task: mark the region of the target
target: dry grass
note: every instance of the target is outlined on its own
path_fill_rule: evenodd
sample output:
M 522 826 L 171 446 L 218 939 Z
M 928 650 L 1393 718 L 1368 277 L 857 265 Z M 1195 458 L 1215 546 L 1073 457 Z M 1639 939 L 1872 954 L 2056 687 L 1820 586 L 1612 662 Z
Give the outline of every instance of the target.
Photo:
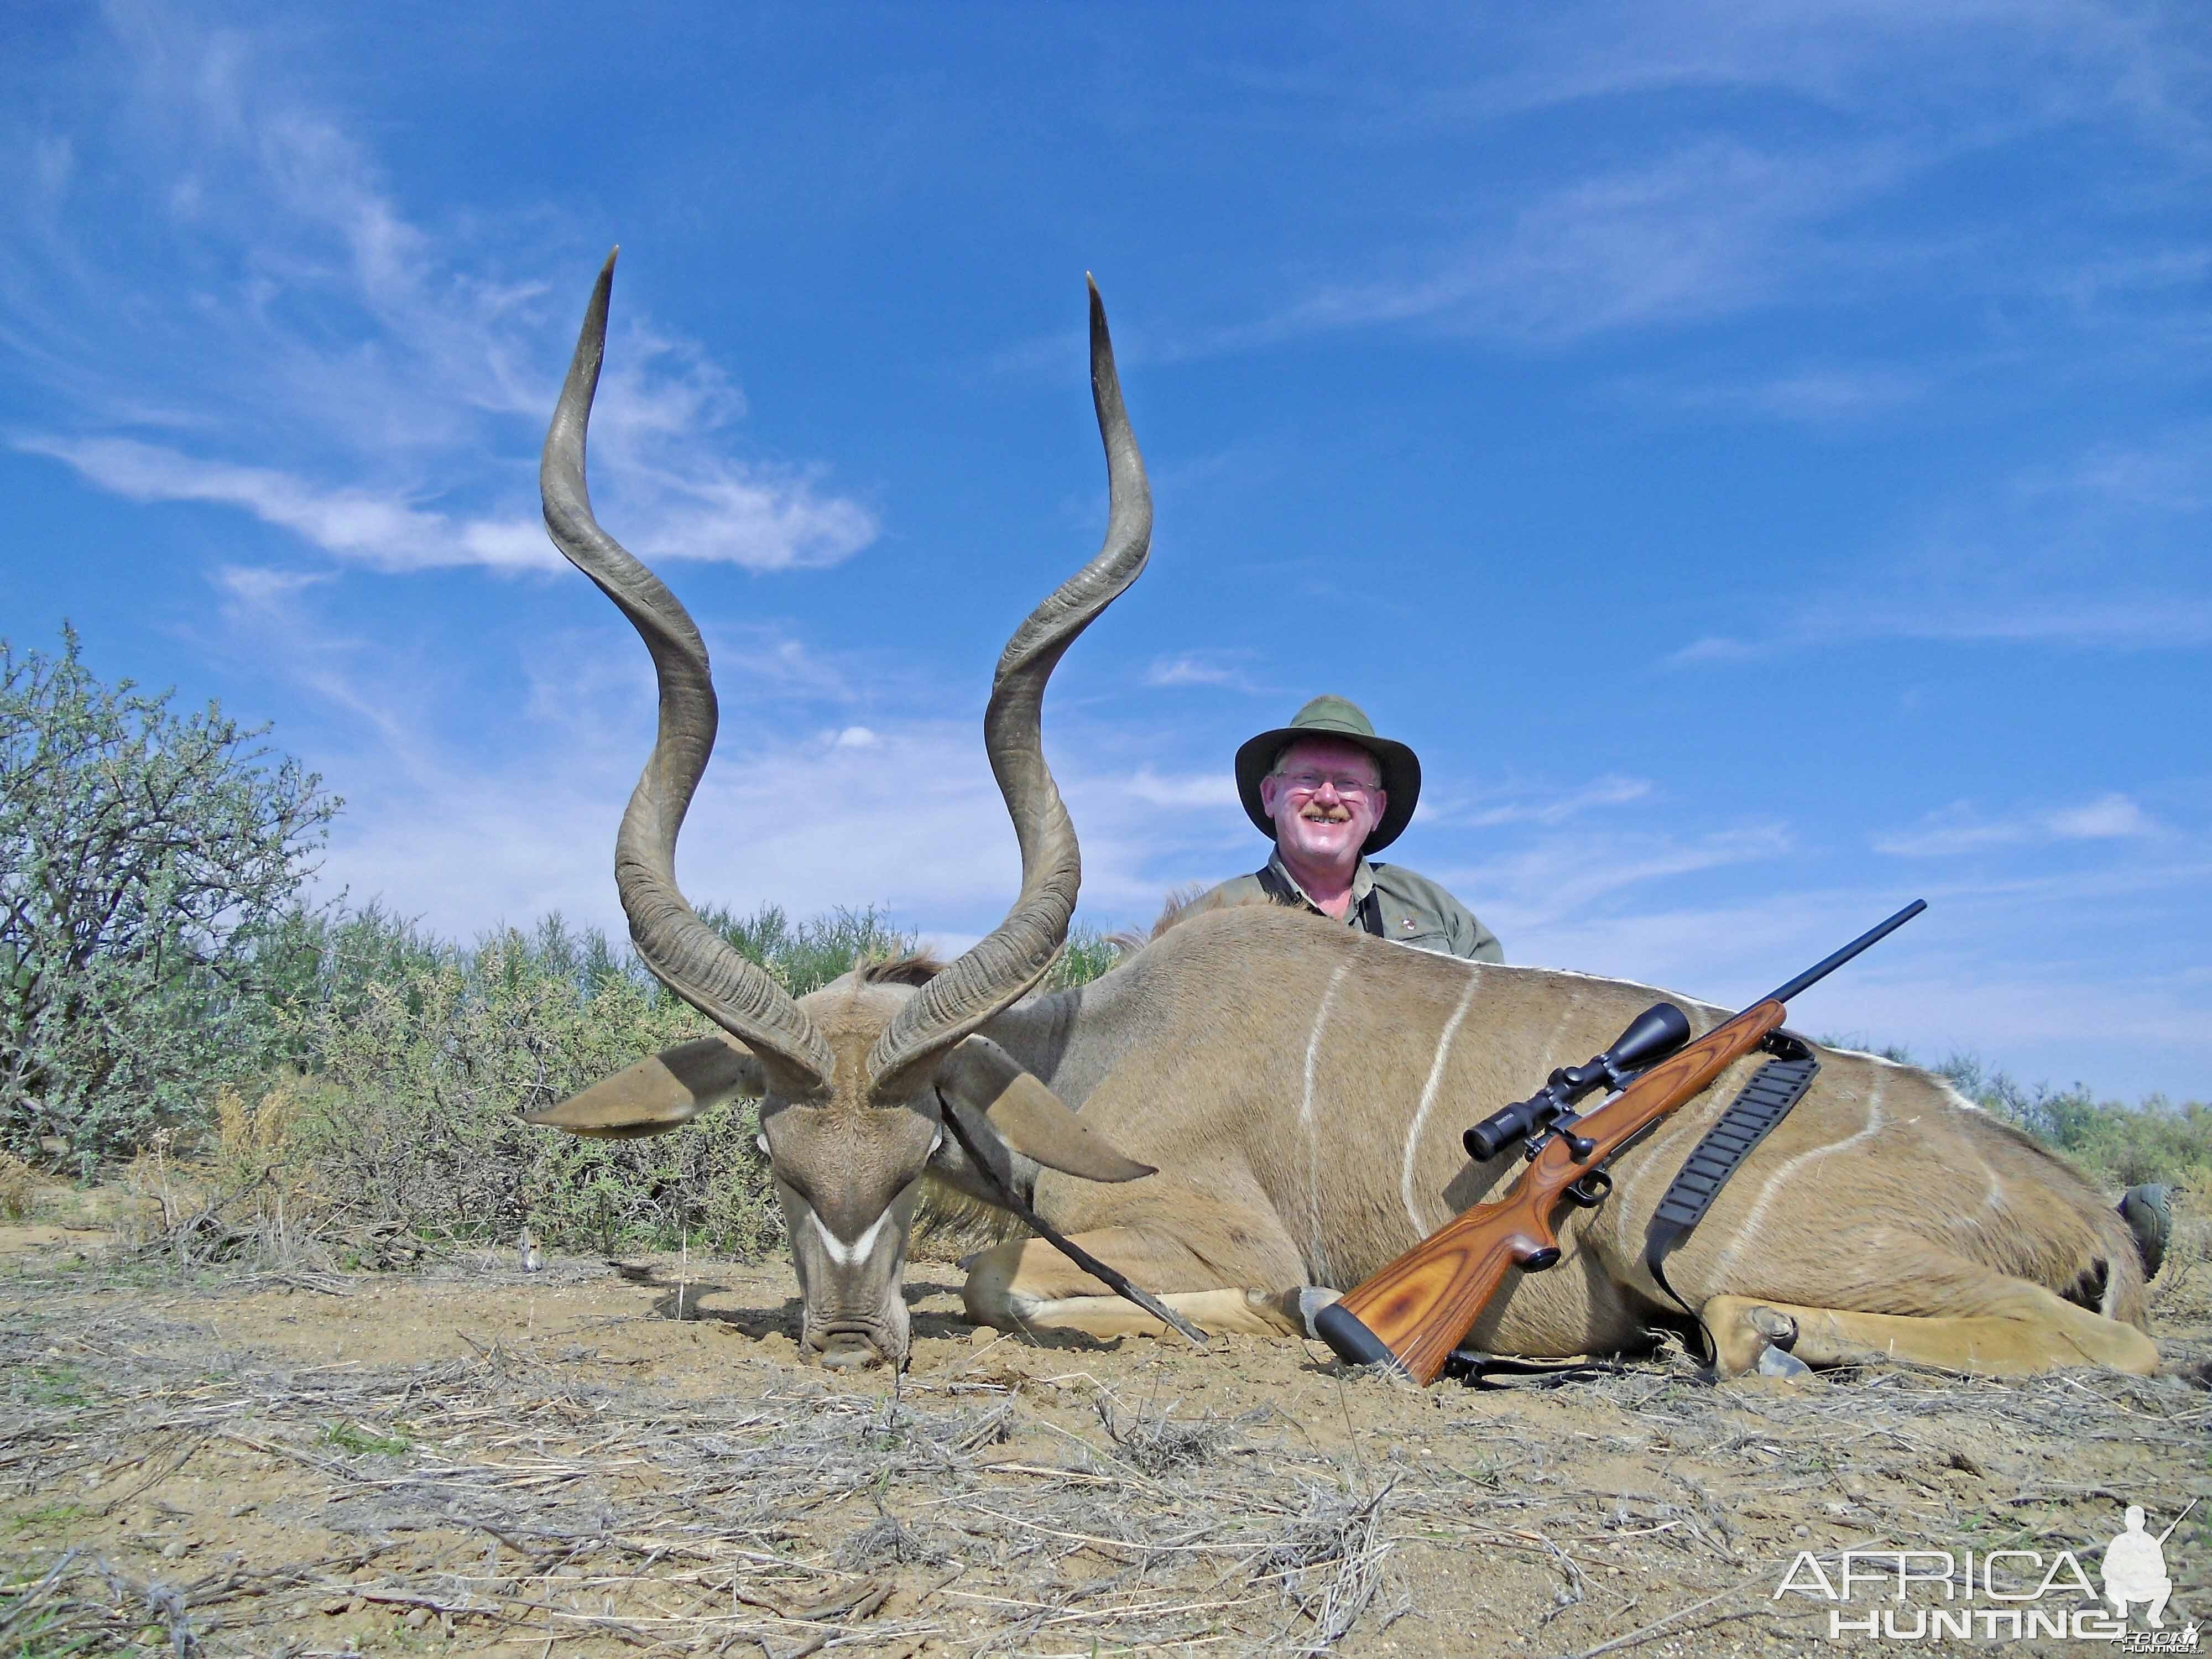
M 540 1356 L 492 1346 L 471 1360 L 407 1370 L 238 1370 L 214 1377 L 189 1358 L 195 1333 L 109 1317 L 65 1332 L 12 1324 L 0 1348 L 30 1393 L 0 1447 L 15 1481 L 73 1497 L 82 1516 L 161 1509 L 159 1489 L 191 1463 L 283 1478 L 271 1517 L 312 1513 L 353 1547 L 249 1567 L 165 1547 L 150 1572 L 81 1547 L 18 1571 L 0 1596 L 0 1632 L 143 1644 L 150 1633 L 206 1653 L 265 1651 L 268 1636 L 359 1612 L 488 1642 L 507 1634 L 711 1652 L 742 1640 L 781 1656 L 866 1638 L 877 1644 L 961 1629 L 971 1651 L 1023 1651 L 1044 1632 L 1097 1633 L 1114 1645 L 1182 1642 L 1286 1603 L 1306 1613 L 1272 1640 L 1294 1652 L 1329 1645 L 1372 1600 L 1383 1556 L 1382 1495 L 1343 1488 L 1334 1468 L 1305 1454 L 1294 1508 L 1241 1479 L 1193 1498 L 1173 1497 L 1106 1444 L 1072 1444 L 1056 1464 L 1007 1466 L 1004 1449 L 1023 1414 L 1016 1389 L 963 1382 L 876 1400 L 836 1395 L 809 1375 L 742 1404 L 683 1406 L 609 1384 L 548 1388 Z M 1093 1551 L 1125 1570 L 1099 1578 L 1062 1568 Z M 1156 1425 L 1123 1419 L 1124 1443 L 1161 1444 Z M 1194 1560 L 1209 1583 L 1194 1594 L 1167 1593 Z
M 1240 1346 L 1207 1358 L 1132 1344 L 1123 1352 L 969 1345 L 941 1313 L 897 1382 L 830 1378 L 781 1358 L 780 1315 L 701 1314 L 697 1294 L 774 1308 L 779 1276 L 667 1296 L 674 1267 L 612 1274 L 574 1261 L 526 1277 L 505 1255 L 454 1257 L 410 1278 L 245 1270 L 191 1287 L 33 1275 L 0 1281 L 0 1641 L 52 1651 L 311 1656 L 440 1650 L 532 1656 L 762 1652 L 773 1659 L 861 1647 L 878 1654 L 1802 1652 L 1817 1630 L 1770 1593 L 1798 1547 L 2075 1547 L 2109 1531 L 2114 1501 L 2144 1502 L 2163 1515 L 2203 1491 L 2212 1400 L 2181 1376 L 2136 1379 L 2086 1371 L 2017 1382 L 1967 1381 L 1896 1367 L 1798 1389 L 1713 1388 L 1678 1355 L 1510 1390 L 1425 1393 L 1345 1376 L 1296 1345 Z M 2172 1548 L 2185 1601 L 2202 1610 L 2212 1533 L 2191 1522 Z M 375 1337 L 403 1326 L 448 1331 L 442 1352 L 375 1358 Z

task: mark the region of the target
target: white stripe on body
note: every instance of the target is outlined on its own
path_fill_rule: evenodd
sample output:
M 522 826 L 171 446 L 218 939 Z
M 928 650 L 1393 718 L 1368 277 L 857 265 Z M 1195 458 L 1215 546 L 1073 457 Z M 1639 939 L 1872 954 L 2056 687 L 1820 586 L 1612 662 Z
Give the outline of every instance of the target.
M 1481 980 L 1474 975 L 1443 1028 L 1429 1074 L 1413 1120 L 1407 1133 L 1401 1177 L 1401 1195 L 1408 1218 L 1417 1232 L 1425 1236 L 1443 1223 L 1425 1223 L 1416 1207 L 1413 1184 L 1415 1166 L 1419 1140 L 1444 1073 L 1450 1048 L 1460 1025 L 1471 1006 Z
M 1536 1056 L 1536 1065 L 1547 1076 L 1554 1066 L 1552 1059 L 1567 1025 L 1579 1006 L 1582 998 L 1580 991 L 1575 990 Z
M 1322 1210 L 1318 1181 L 1319 1148 L 1315 1118 L 1317 1060 L 1322 1037 L 1341 982 L 1353 965 L 1354 958 L 1348 954 L 1329 979 L 1321 1000 L 1305 1053 L 1300 1120 L 1305 1137 L 1309 1164 L 1310 1229 L 1309 1263 L 1314 1283 L 1325 1285 L 1332 1284 L 1322 1239 Z
M 1876 1135 L 1881 1127 L 1881 1102 L 1884 1079 L 1879 1071 L 1874 1073 L 1867 1102 L 1868 1121 L 1860 1130 L 1841 1140 L 1802 1152 L 1785 1163 L 1768 1181 L 1735 1237 L 1726 1246 L 1713 1269 L 1714 1281 L 1725 1284 L 1727 1273 L 1743 1249 L 1755 1239 L 1767 1209 L 1787 1182 L 1806 1165 Z

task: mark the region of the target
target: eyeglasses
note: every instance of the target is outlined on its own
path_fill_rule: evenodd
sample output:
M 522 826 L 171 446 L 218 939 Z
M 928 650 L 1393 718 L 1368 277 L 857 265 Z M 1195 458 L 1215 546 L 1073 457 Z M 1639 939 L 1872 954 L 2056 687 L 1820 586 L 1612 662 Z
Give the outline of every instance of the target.
M 1340 798 L 1353 799 L 1380 793 L 1381 783 L 1354 775 L 1339 775 L 1304 771 L 1296 774 L 1275 774 L 1289 793 L 1296 797 L 1310 797 L 1318 793 L 1324 785 L 1331 787 Z

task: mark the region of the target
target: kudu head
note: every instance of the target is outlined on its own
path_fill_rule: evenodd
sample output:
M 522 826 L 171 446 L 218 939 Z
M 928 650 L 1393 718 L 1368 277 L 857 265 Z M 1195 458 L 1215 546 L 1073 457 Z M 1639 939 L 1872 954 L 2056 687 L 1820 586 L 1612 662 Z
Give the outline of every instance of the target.
M 1103 550 L 1046 599 L 1015 631 L 999 662 L 985 718 L 985 747 L 1020 845 L 1021 893 L 1003 922 L 965 954 L 917 986 L 910 972 L 858 972 L 798 1000 L 699 918 L 679 891 L 672 869 L 676 836 L 713 747 L 719 717 L 705 648 L 691 617 L 663 583 L 598 526 L 585 482 L 585 434 L 603 356 L 613 256 L 596 284 L 544 452 L 540 489 L 554 544 L 617 605 L 642 636 L 658 672 L 659 720 L 655 746 L 624 812 L 616 844 L 617 883 L 638 955 L 656 976 L 726 1033 L 674 1048 L 529 1119 L 586 1134 L 658 1133 L 732 1096 L 759 1097 L 762 1139 L 790 1234 L 805 1310 L 802 1341 L 831 1365 L 904 1361 L 909 1343 L 902 1273 L 922 1176 L 932 1170 L 987 1200 L 996 1195 L 945 1133 L 951 1111 L 1003 1178 L 1019 1179 L 1024 1158 L 1095 1179 L 1128 1180 L 1151 1172 L 1091 1135 L 1052 1092 L 976 1030 L 1040 983 L 1064 944 L 1080 879 L 1078 840 L 1042 750 L 1040 711 L 1047 678 L 1070 644 L 1144 569 L 1152 526 L 1149 490 L 1123 406 L 1102 304 L 1094 284 L 1090 292 L 1092 389 L 1108 464 L 1110 510 Z

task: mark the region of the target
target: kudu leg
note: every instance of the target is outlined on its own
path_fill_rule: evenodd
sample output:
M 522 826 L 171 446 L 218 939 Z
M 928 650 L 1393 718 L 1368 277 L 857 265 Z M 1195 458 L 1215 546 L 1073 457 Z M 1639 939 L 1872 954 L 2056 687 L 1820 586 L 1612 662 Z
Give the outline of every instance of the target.
M 2091 1364 L 2142 1376 L 2154 1372 L 2160 1360 L 2156 1346 L 2141 1330 L 2070 1304 L 2042 1287 L 2008 1279 L 1986 1313 L 1961 1316 L 1911 1316 L 1822 1308 L 1732 1296 L 1711 1297 L 1700 1310 L 1717 1350 L 1716 1369 L 1724 1376 L 1751 1371 L 1775 1336 L 1797 1359 L 1814 1367 L 1895 1359 L 1993 1376 L 2024 1375 Z
M 1250 1241 L 1269 1229 L 1255 1217 L 1233 1228 L 1246 1241 L 1221 1261 L 1206 1259 L 1183 1243 L 1132 1226 L 1103 1228 L 1073 1235 L 1070 1241 L 1115 1267 L 1211 1334 L 1229 1333 L 1273 1337 L 1300 1334 L 1281 1310 L 1282 1287 L 1298 1278 L 1296 1253 L 1285 1235 L 1272 1249 L 1250 1249 Z M 994 1328 L 1033 1333 L 1072 1332 L 1102 1340 L 1127 1335 L 1161 1335 L 1167 1328 L 1076 1267 L 1044 1240 L 1029 1239 L 1000 1244 L 973 1259 L 963 1294 L 969 1318 Z

